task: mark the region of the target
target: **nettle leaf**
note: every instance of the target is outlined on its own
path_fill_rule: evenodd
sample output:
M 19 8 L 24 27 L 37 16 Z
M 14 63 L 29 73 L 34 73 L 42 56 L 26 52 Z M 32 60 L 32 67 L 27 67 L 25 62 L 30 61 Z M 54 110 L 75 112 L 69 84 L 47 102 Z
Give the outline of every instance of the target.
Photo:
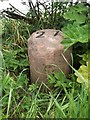
M 64 46 L 64 50 L 66 51 L 69 47 L 78 42 L 85 43 L 89 42 L 88 41 L 88 26 L 87 25 L 81 26 L 77 23 L 75 21 L 73 24 L 69 24 L 63 28 L 62 27 L 63 34 L 64 32 L 64 37 L 65 39 L 61 42 Z

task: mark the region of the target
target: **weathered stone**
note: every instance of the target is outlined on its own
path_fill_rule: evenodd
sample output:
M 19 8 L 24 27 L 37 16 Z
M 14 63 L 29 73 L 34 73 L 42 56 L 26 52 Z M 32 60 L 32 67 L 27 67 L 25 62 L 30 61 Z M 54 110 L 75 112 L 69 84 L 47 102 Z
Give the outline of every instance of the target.
M 30 64 L 30 70 L 31 78 L 31 82 L 36 82 L 38 79 L 38 82 L 45 82 L 43 83 L 47 82 L 47 75 L 48 73 L 52 73 L 54 71 L 61 71 L 57 68 L 60 67 L 65 74 L 67 75 L 70 71 L 70 69 L 68 65 L 65 61 L 61 55 L 61 53 L 63 53 L 64 46 L 61 44 L 59 43 L 63 40 L 64 36 L 63 33 L 58 30 L 50 29 L 43 29 L 45 30 L 41 30 L 33 33 L 29 39 L 28 42 L 28 52 Z M 71 62 L 70 54 L 72 50 L 70 49 L 68 50 L 67 50 L 65 54 L 64 54 L 66 58 L 69 63 Z M 57 66 L 58 66 L 58 67 L 57 67 L 53 66 L 55 65 Z M 53 65 L 50 64 L 55 64 Z

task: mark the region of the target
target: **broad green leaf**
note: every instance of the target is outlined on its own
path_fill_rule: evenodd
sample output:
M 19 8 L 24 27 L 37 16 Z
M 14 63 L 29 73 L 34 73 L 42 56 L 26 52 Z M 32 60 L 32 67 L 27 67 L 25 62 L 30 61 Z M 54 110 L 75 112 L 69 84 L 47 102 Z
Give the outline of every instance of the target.
M 68 12 L 64 14 L 64 18 L 69 20 L 72 21 L 73 20 L 79 23 L 85 23 L 86 17 L 85 15 L 74 12 L 69 12 L 68 10 Z
M 81 4 L 79 4 L 75 6 L 71 6 L 68 10 L 64 15 L 63 17 L 66 19 L 70 20 L 71 22 L 72 20 L 77 21 L 75 22 L 82 24 L 80 23 L 85 23 L 86 19 L 86 17 L 84 13 L 84 12 L 88 10 L 88 9 L 85 5 Z
M 79 3 L 81 4 L 77 4 L 76 6 L 72 6 L 71 5 L 70 10 L 76 11 L 80 13 L 88 10 L 88 9 L 83 3 Z
M 76 23 L 70 24 L 69 24 L 63 28 L 62 29 L 63 32 L 65 37 L 64 36 L 65 39 L 61 42 L 64 46 L 64 48 L 66 51 L 69 47 L 78 42 L 85 43 L 89 42 L 88 41 L 88 26 L 87 25 L 81 26 L 77 24 L 79 23 L 74 22 Z
M 78 71 L 84 78 L 85 79 L 87 84 L 88 84 L 88 64 L 87 66 L 83 65 L 81 65 Z M 77 82 L 82 83 L 84 82 L 82 80 L 78 75 Z M 77 76 L 76 72 L 75 75 Z

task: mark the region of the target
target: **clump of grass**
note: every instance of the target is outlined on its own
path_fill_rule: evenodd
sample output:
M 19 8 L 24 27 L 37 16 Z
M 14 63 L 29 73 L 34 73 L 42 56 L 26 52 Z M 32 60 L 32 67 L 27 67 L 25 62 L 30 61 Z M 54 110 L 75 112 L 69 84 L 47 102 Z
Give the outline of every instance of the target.
M 75 82 L 76 78 L 69 80 L 65 79 L 65 77 L 63 73 L 62 72 L 58 73 L 54 73 L 54 77 L 53 75 L 49 75 L 49 81 L 52 86 L 53 84 L 54 90 L 56 89 L 58 91 L 59 95 L 58 99 L 51 94 L 52 99 L 53 97 L 54 104 L 53 104 L 55 108 L 54 117 L 57 118 L 88 118 L 88 108 L 89 110 L 88 106 L 89 102 L 88 96 L 89 98 L 88 93 L 88 89 L 87 84 L 82 84 Z M 77 72 L 79 77 L 84 77 L 81 74 L 70 65 L 75 71 L 76 72 Z M 65 57 L 64 58 L 65 60 Z
M 88 118 L 88 91 L 85 85 L 84 84 L 80 85 L 78 85 L 78 83 L 70 81 L 70 83 L 69 81 L 70 87 L 67 88 L 67 83 L 65 83 L 65 81 L 61 84 L 63 85 L 59 87 L 59 85 L 55 87 L 54 88 L 53 90 L 49 88 L 46 84 L 42 83 L 40 86 L 36 84 L 28 85 L 24 83 L 27 79 L 23 79 L 24 81 L 22 81 L 23 76 L 22 74 L 18 79 L 17 77 L 17 81 L 15 81 L 11 78 L 9 74 L 3 77 L 3 85 L 2 83 L 3 93 L 2 101 L 3 103 L 2 110 L 3 112 L 2 117 L 5 118 L 52 118 Z M 44 88 L 47 89 L 48 93 L 47 91 L 46 93 L 41 90 L 42 87 L 46 87 Z M 23 82 L 23 84 L 21 83 Z

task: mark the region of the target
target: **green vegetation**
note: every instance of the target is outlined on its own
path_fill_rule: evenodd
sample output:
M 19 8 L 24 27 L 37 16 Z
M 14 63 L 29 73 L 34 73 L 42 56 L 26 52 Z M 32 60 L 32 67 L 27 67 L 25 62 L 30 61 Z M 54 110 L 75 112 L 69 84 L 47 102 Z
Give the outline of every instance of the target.
M 64 5 L 59 3 L 55 3 L 54 5 L 53 3 L 53 15 L 50 17 L 48 14 L 48 10 L 49 8 L 43 13 L 42 14 L 41 19 L 37 21 L 35 25 L 31 24 L 28 23 L 22 20 L 15 20 L 10 18 L 6 18 L 2 17 L 2 22 L 0 25 L 2 24 L 2 32 L 0 30 L 0 34 L 2 33 L 2 51 L 0 48 L 0 73 L 2 73 L 2 77 L 0 74 L 0 78 L 2 82 L 2 97 L 0 94 L 0 107 L 2 107 L 2 109 L 0 109 L 0 119 L 5 118 L 88 118 L 88 106 L 89 102 L 88 97 L 89 97 L 88 88 L 88 68 L 90 51 L 87 51 L 88 41 L 88 17 L 85 16 L 88 14 L 88 9 L 87 5 L 83 3 L 77 4 L 73 6 L 70 5 L 67 9 Z M 46 28 L 53 28 L 62 30 L 65 35 L 65 41 L 61 43 L 65 46 L 65 51 L 71 46 L 73 46 L 72 59 L 73 64 L 69 66 L 72 68 L 72 73 L 68 75 L 68 78 L 64 75 L 63 71 L 59 73 L 54 72 L 53 75 L 48 75 L 48 83 L 41 83 L 41 85 L 36 84 L 30 84 L 29 71 L 29 66 L 27 48 L 27 40 L 31 34 L 35 31 L 39 29 L 43 29 Z M 50 22 L 52 19 L 50 18 L 53 17 L 53 20 L 56 18 L 55 23 Z M 30 12 L 26 15 L 28 16 L 32 15 L 33 18 L 33 14 L 34 13 Z M 69 64 L 66 59 L 63 55 L 65 61 Z M 0 41 L 1 43 L 1 38 Z M 1 90 L 1 85 L 0 88 Z
M 64 44 L 65 48 L 65 50 L 69 49 L 67 48 L 78 42 L 85 43 L 89 42 L 88 41 L 88 20 L 86 15 L 86 11 L 88 11 L 88 8 L 86 7 L 82 4 L 78 4 L 77 6 L 71 6 L 68 10 L 64 15 L 64 18 L 69 20 L 71 23 L 70 23 L 66 26 L 63 28 L 62 29 L 63 33 L 64 31 L 65 37 L 66 41 L 65 39 L 62 43 Z

